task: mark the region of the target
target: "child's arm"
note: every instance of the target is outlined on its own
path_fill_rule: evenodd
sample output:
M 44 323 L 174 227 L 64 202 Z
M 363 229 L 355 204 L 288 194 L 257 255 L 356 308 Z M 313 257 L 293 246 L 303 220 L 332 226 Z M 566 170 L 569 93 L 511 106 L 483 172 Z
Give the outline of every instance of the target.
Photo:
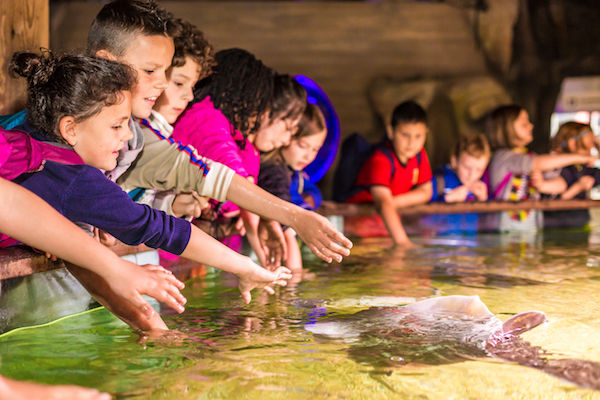
M 132 170 L 128 171 L 121 182 L 127 187 L 157 188 L 163 190 L 174 189 L 178 191 L 194 190 L 201 196 L 207 196 L 220 201 L 228 200 L 247 210 L 267 219 L 271 219 L 292 227 L 317 256 L 328 262 L 334 259 L 339 262 L 349 253 L 352 243 L 322 216 L 309 212 L 269 194 L 240 175 L 234 173 L 232 169 L 221 164 L 201 157 L 210 166 L 210 171 L 205 175 L 203 170 L 197 165 L 191 162 L 188 153 L 177 151 L 177 144 L 171 145 L 166 139 L 152 144 L 156 151 L 150 152 L 146 146 Z M 165 165 L 177 165 L 175 169 L 164 168 Z
M 192 225 L 190 239 L 186 247 L 181 256 L 237 275 L 239 279 L 239 288 L 245 302 L 249 303 L 251 299 L 250 291 L 255 288 L 260 287 L 264 288 L 268 293 L 275 293 L 270 285 L 278 285 L 285 286 L 287 279 L 291 278 L 290 272 L 287 268 L 281 267 L 272 272 L 265 269 L 257 265 L 248 257 L 242 255 L 228 248 L 224 245 L 194 226 Z
M 378 212 L 379 212 L 386 227 L 395 244 L 401 246 L 410 246 L 412 245 L 402 225 L 400 217 L 396 210 L 395 199 L 390 190 L 389 187 L 378 185 L 370 187 L 370 191 L 373 197 L 375 206 Z
M 147 316 L 152 316 L 153 310 L 141 296 L 146 293 L 182 313 L 186 300 L 178 291 L 185 286 L 168 271 L 159 266 L 141 267 L 121 259 L 59 214 L 46 203 L 30 192 L 10 182 L 0 179 L 0 190 L 3 207 L 0 207 L 0 230 L 5 233 L 32 246 L 50 252 L 75 264 L 80 265 L 105 280 L 112 290 L 119 296 L 129 302 Z
M 593 163 L 596 158 L 591 156 L 576 154 L 546 154 L 542 155 L 536 155 L 533 160 L 531 170 L 549 171 L 548 170 L 556 169 L 575 164 L 586 164 Z
M 540 193 L 549 194 L 559 194 L 564 192 L 567 188 L 567 183 L 563 178 L 559 176 L 549 179 L 545 179 L 541 171 L 537 170 L 533 170 L 531 174 L 531 182 L 533 187 L 537 189 Z
M 328 262 L 335 260 L 340 263 L 343 256 L 348 256 L 352 243 L 341 233 L 323 216 L 301 208 L 291 203 L 281 200 L 236 174 L 233 178 L 227 194 L 227 199 L 235 203 L 241 207 L 265 218 L 277 221 L 284 225 L 292 227 L 307 246 L 319 257 Z
M 569 200 L 575 198 L 579 193 L 590 190 L 594 185 L 595 181 L 594 177 L 588 175 L 584 175 L 576 182 L 561 194 L 561 199 Z
M 432 186 L 431 181 L 428 181 L 413 188 L 413 189 L 406 193 L 401 194 L 393 196 L 394 205 L 396 209 L 410 206 L 415 205 L 427 203 L 431 199 L 432 193 Z

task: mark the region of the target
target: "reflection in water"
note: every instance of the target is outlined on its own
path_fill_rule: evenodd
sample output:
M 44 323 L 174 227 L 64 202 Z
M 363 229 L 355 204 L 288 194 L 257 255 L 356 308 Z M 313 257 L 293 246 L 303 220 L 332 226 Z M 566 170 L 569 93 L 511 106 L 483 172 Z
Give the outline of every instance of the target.
M 415 240 L 423 247 L 409 250 L 393 249 L 388 238 L 357 241 L 350 257 L 341 264 L 327 265 L 308 254 L 304 258 L 308 274 L 289 288 L 280 288 L 274 297 L 255 291 L 251 305 L 245 305 L 240 298 L 235 277 L 180 260 L 172 266 L 186 281 L 187 310 L 181 315 L 165 314 L 167 325 L 189 336 L 182 340 L 178 337 L 168 343 L 150 338 L 140 346 L 138 336 L 106 312 L 97 312 L 64 320 L 47 327 L 0 336 L 0 373 L 13 378 L 42 382 L 88 385 L 126 399 L 269 398 L 424 398 L 435 399 L 460 398 L 600 398 L 600 392 L 580 389 L 548 375 L 563 375 L 582 386 L 576 375 L 594 376 L 600 352 L 596 342 L 600 328 L 600 272 L 598 235 L 573 235 L 569 233 L 526 236 L 486 235 Z M 544 310 L 550 322 L 525 334 L 521 342 L 498 342 L 491 351 L 474 332 L 490 333 L 485 321 L 466 320 L 467 331 L 460 330 L 458 321 L 439 318 L 428 321 L 404 319 L 405 326 L 384 325 L 379 318 L 373 318 L 353 341 L 323 340 L 304 330 L 304 324 L 328 319 L 351 320 L 370 307 L 397 306 L 430 296 L 478 295 L 502 321 L 528 308 Z M 491 360 L 492 356 L 520 363 L 530 360 L 546 372 Z M 439 336 L 428 336 L 432 330 L 441 332 Z M 517 354 L 524 355 L 521 360 L 508 357 Z

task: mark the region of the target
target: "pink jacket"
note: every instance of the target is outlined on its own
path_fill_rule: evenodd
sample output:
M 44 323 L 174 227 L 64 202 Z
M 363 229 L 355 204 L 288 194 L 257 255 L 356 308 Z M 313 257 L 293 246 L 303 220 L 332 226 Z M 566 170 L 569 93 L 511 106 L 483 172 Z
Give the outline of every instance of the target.
M 244 138 L 241 132 L 235 129 L 233 137 L 231 132 L 234 128 L 220 110 L 216 109 L 209 96 L 201 101 L 194 104 L 183 113 L 174 126 L 172 138 L 184 145 L 191 145 L 197 150 L 199 154 L 207 158 L 221 163 L 231 168 L 238 174 L 244 177 L 252 177 L 256 184 L 260 167 L 260 154 L 249 141 Z M 237 206 L 230 202 L 226 202 L 221 209 L 220 214 L 225 215 L 238 210 Z M 246 142 L 242 150 L 235 141 L 241 141 Z
M 185 145 L 192 145 L 202 156 L 221 163 L 231 168 L 237 173 L 244 177 L 252 176 L 256 182 L 260 166 L 260 156 L 258 152 L 250 142 L 244 139 L 242 134 L 236 130 L 233 137 L 231 133 L 233 128 L 230 123 L 220 110 L 216 109 L 209 97 L 199 102 L 194 104 L 184 112 L 175 124 L 173 133 L 171 137 Z M 236 140 L 240 141 L 245 140 L 244 150 L 237 146 Z

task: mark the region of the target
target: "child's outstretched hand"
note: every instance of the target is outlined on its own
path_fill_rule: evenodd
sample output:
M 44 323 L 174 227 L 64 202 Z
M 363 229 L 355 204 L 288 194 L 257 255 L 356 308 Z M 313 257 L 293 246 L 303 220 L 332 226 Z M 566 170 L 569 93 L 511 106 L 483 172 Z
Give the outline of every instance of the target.
M 152 308 L 142 296 L 144 294 L 154 298 L 160 302 L 164 303 L 179 313 L 183 312 L 187 300 L 179 291 L 185 287 L 184 283 L 180 281 L 169 271 L 160 266 L 152 265 L 139 266 L 135 264 L 122 260 L 122 264 L 118 268 L 114 268 L 116 276 L 104 276 L 109 285 L 114 292 L 131 303 L 143 313 L 146 317 L 150 318 L 154 312 Z
M 311 250 L 317 256 L 327 262 L 337 261 L 341 262 L 344 256 L 348 256 L 353 243 L 340 232 L 324 217 L 314 212 L 302 209 L 295 218 L 291 226 L 303 241 Z
M 284 267 L 280 267 L 272 271 L 267 270 L 250 261 L 252 263 L 252 267 L 247 270 L 249 271 L 237 274 L 239 281 L 239 289 L 246 304 L 250 303 L 251 299 L 250 291 L 256 288 L 262 288 L 270 294 L 274 293 L 273 285 L 286 286 L 287 282 L 292 276 L 291 271 Z

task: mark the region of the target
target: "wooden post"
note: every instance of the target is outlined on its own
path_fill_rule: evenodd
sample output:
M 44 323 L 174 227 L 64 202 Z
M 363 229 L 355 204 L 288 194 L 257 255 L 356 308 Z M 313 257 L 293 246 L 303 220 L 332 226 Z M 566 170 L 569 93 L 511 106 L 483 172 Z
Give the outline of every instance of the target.
M 40 47 L 49 48 L 49 0 L 0 0 L 0 115 L 12 113 L 24 108 L 26 101 L 26 89 L 25 80 L 12 78 L 7 70 L 12 55 L 15 51 L 26 50 L 39 52 Z

